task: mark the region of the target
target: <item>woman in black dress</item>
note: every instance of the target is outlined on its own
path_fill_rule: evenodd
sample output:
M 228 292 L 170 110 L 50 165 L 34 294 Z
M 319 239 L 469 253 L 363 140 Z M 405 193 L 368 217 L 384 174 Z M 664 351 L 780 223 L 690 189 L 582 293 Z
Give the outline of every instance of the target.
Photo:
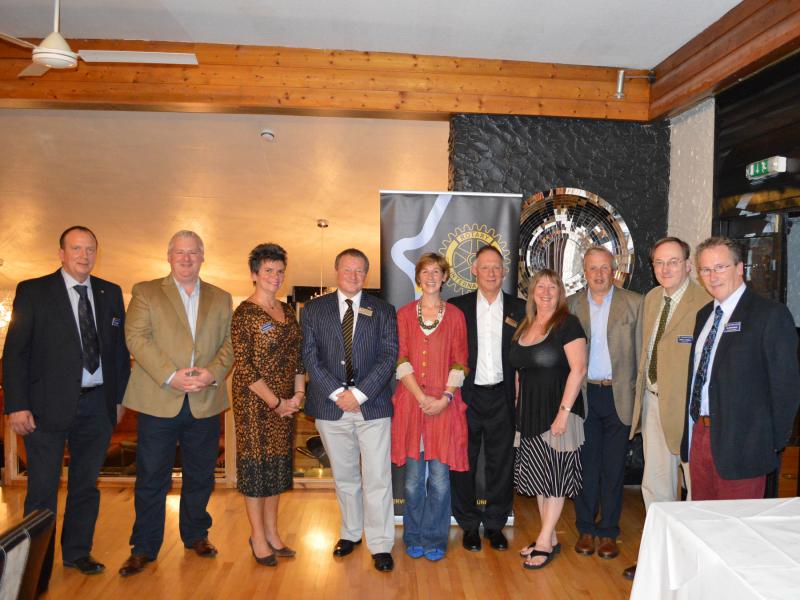
M 515 464 L 515 485 L 519 494 L 537 497 L 542 525 L 538 538 L 519 553 L 526 557 L 523 568 L 538 569 L 548 564 L 560 550 L 554 530 L 562 511 L 565 497 L 577 494 L 581 488 L 581 470 L 579 449 L 583 442 L 583 418 L 586 413 L 581 393 L 581 385 L 587 369 L 587 354 L 586 337 L 579 320 L 568 312 L 564 285 L 556 272 L 545 268 L 535 274 L 529 285 L 525 318 L 514 335 L 509 360 L 518 373 L 517 428 L 520 433 L 520 441 Z

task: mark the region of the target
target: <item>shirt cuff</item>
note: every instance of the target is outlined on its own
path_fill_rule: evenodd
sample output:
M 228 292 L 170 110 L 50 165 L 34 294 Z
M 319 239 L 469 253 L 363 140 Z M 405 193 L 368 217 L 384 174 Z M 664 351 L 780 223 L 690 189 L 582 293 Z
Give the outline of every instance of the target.
M 460 387 L 464 384 L 465 375 L 463 370 L 459 368 L 452 368 L 449 373 L 447 382 L 445 387 Z
M 368 397 L 361 391 L 357 388 L 353 387 L 349 387 L 349 391 L 351 391 L 358 402 L 360 406 L 361 405 L 368 400 Z M 338 394 L 342 393 L 346 389 L 343 387 L 339 387 L 330 394 L 328 398 L 332 401 L 335 402 L 337 398 Z
M 410 362 L 404 361 L 397 366 L 396 371 L 396 379 L 400 380 L 404 377 L 413 373 L 414 373 L 414 369 Z
M 174 371 L 167 379 L 165 382 L 165 385 L 170 385 L 172 381 L 177 373 L 177 371 Z
M 368 400 L 367 396 L 361 391 L 357 388 L 351 386 L 350 390 L 353 394 L 360 405 L 361 405 Z

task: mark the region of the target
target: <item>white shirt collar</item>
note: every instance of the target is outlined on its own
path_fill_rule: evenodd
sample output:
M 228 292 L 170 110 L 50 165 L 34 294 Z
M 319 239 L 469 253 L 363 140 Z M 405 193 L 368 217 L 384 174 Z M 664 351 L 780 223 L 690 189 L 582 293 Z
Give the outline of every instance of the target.
M 91 291 L 91 276 L 89 275 L 85 281 L 81 283 L 65 271 L 62 266 L 60 271 L 65 282 L 67 289 L 71 289 L 78 285 L 86 285 Z
M 363 290 L 358 291 L 351 299 L 353 302 L 354 309 L 360 306 L 360 302 Z M 347 296 L 339 290 L 337 289 L 338 304 L 341 305 L 345 304 L 345 300 L 347 299 Z
M 746 290 L 746 285 L 744 282 L 727 298 L 721 302 L 714 300 L 714 307 L 721 306 L 724 314 L 729 315 L 731 314 L 737 305 L 743 294 Z
M 503 307 L 503 294 L 502 290 L 499 291 L 497 296 L 491 305 L 479 289 L 477 291 L 477 302 L 478 306 L 483 306 L 493 308 L 497 306 Z
M 199 277 L 194 283 L 193 290 L 191 295 L 187 294 L 183 285 L 173 276 L 173 280 L 179 292 L 180 293 L 189 297 L 195 297 L 199 295 L 199 291 L 201 283 Z

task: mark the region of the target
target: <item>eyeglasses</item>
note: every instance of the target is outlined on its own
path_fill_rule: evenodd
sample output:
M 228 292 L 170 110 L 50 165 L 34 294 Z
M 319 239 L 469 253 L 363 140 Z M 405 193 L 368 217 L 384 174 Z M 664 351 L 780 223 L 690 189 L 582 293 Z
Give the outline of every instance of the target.
M 658 270 L 668 267 L 670 269 L 675 269 L 685 261 L 682 259 L 677 258 L 673 258 L 666 261 L 660 260 L 653 261 L 653 267 Z
M 698 270 L 699 274 L 704 277 L 708 277 L 712 272 L 719 274 L 724 272 L 734 264 L 730 263 L 725 265 L 719 264 L 709 268 L 708 267 L 700 268 Z

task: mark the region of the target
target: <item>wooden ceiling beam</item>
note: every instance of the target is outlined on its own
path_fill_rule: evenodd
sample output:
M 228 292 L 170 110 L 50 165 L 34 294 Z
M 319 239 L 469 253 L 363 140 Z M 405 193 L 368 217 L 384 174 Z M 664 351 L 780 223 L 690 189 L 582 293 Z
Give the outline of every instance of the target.
M 93 106 L 122 109 L 235 112 L 252 111 L 310 110 L 316 113 L 354 111 L 402 116 L 407 112 L 427 118 L 446 118 L 455 112 L 576 117 L 628 120 L 647 120 L 650 87 L 645 80 L 634 80 L 626 87 L 626 99 L 614 100 L 616 69 L 610 68 L 400 54 L 204 44 L 94 40 L 69 40 L 74 49 L 90 49 L 191 52 L 198 54 L 199 67 L 126 64 L 79 64 L 77 69 L 62 71 L 52 70 L 40 78 L 17 78 L 17 74 L 29 63 L 29 55 L 22 49 L 0 43 L 0 106 L 70 108 Z

